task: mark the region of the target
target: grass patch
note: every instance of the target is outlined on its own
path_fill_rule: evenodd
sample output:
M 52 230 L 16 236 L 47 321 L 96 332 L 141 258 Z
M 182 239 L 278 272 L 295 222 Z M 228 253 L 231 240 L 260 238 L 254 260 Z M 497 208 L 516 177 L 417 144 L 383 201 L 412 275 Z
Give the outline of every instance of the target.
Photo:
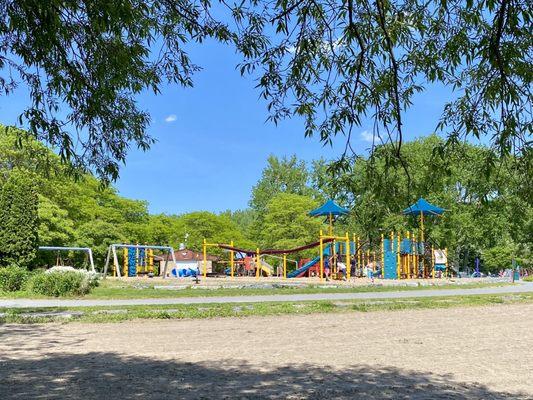
M 533 293 L 523 293 L 519 294 L 475 295 L 466 296 L 394 299 L 337 301 L 276 302 L 268 303 L 232 303 L 222 304 L 218 303 L 175 305 L 129 306 L 103 307 L 89 307 L 37 309 L 4 309 L 0 317 L 0 323 L 34 323 L 59 322 L 86 322 L 91 323 L 118 322 L 139 319 L 196 319 L 234 317 L 265 316 L 299 314 L 395 311 L 421 309 L 443 309 L 455 307 L 473 307 L 527 303 L 533 303 Z
M 501 282 L 490 282 L 459 284 L 425 285 L 415 286 L 380 286 L 379 282 L 375 285 L 371 285 L 352 287 L 325 287 L 318 285 L 310 285 L 303 287 L 294 286 L 290 287 L 231 287 L 211 289 L 207 289 L 190 285 L 179 290 L 154 288 L 154 284 L 144 281 L 128 281 L 107 279 L 103 281 L 87 295 L 82 298 L 89 299 L 128 299 L 161 298 L 202 297 L 227 296 L 268 295 L 301 294 L 330 293 L 352 293 L 375 292 L 411 291 L 422 290 L 463 289 L 504 286 L 512 285 L 511 283 Z M 38 299 L 47 297 L 27 291 L 17 292 L 0 292 L 0 298 L 29 298 Z
M 110 285 L 106 282 L 100 286 L 96 288 L 85 298 L 98 299 L 122 299 L 145 298 L 160 298 L 234 296 L 262 295 L 304 294 L 327 293 L 351 293 L 404 291 L 436 289 L 480 288 L 484 287 L 505 286 L 510 283 L 486 283 L 460 284 L 454 284 L 434 286 L 386 286 L 372 285 L 353 287 L 321 287 L 318 285 L 311 285 L 304 287 L 253 288 L 240 287 L 238 288 L 229 288 L 206 289 L 189 287 L 189 288 L 177 290 L 165 289 L 156 289 L 152 286 L 141 288 L 130 286 L 117 287 L 115 281 Z

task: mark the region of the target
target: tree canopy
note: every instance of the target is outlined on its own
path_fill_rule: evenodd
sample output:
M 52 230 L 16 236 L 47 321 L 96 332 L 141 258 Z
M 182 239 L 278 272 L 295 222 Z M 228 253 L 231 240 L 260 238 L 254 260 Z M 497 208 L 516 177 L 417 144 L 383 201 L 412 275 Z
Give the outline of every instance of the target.
M 78 1 L 0 0 L 0 67 L 1 71 L 0 92 L 10 95 L 21 81 L 29 87 L 31 102 L 20 117 L 20 123 L 26 122 L 33 136 L 57 148 L 62 159 L 70 161 L 77 168 L 92 167 L 102 179 L 108 181 L 116 178 L 130 146 L 147 149 L 153 141 L 146 131 L 151 117 L 136 104 L 136 95 L 147 89 L 157 94 L 165 81 L 185 86 L 192 86 L 191 76 L 199 67 L 193 64 L 184 48 L 189 41 L 200 42 L 207 37 L 214 37 L 225 42 L 229 37 L 229 31 L 222 23 L 213 19 L 208 2 L 191 0 L 177 2 L 169 0 L 150 2 L 139 0 L 113 1 Z
M 148 148 L 154 140 L 146 132 L 151 117 L 137 105 L 136 96 L 146 89 L 158 93 L 164 81 L 191 87 L 193 73 L 199 69 L 187 52 L 187 46 L 210 38 L 231 44 L 242 54 L 241 74 L 254 76 L 274 122 L 296 115 L 305 118 L 305 135 L 316 135 L 324 142 L 331 142 L 336 135 L 345 135 L 346 155 L 351 153 L 350 134 L 367 116 L 374 121 L 375 144 L 388 143 L 395 148 L 394 156 L 400 157 L 404 134 L 404 118 L 418 93 L 434 85 L 445 86 L 451 93 L 451 99 L 444 107 L 438 127 L 453 144 L 465 137 L 484 138 L 502 156 L 524 156 L 528 167 L 532 165 L 531 134 L 531 54 L 531 8 L 528 1 L 392 0 L 363 1 L 299 0 L 220 2 L 197 0 L 147 2 L 142 0 L 106 1 L 76 1 L 0 0 L 0 93 L 10 96 L 21 82 L 29 88 L 30 102 L 20 118 L 20 124 L 26 124 L 33 136 L 55 147 L 62 158 L 74 164 L 74 171 L 91 168 L 106 182 L 116 179 L 130 147 Z
M 262 248 L 288 249 L 303 246 L 317 241 L 317 232 L 321 230 L 322 220 L 308 216 L 309 211 L 315 208 L 319 205 L 317 201 L 307 196 L 290 193 L 279 193 L 270 200 L 268 204 L 260 237 L 258 238 Z
M 306 123 L 306 136 L 318 135 L 321 141 L 328 142 L 337 134 L 347 135 L 347 152 L 350 148 L 350 133 L 369 115 L 374 121 L 375 144 L 389 143 L 395 147 L 398 157 L 404 137 L 404 116 L 418 93 L 433 85 L 443 85 L 453 92 L 452 99 L 445 106 L 438 126 L 454 142 L 463 137 L 486 137 L 501 155 L 516 154 L 530 150 L 531 118 L 531 8 L 528 1 L 488 0 L 479 1 L 401 0 L 354 1 L 308 0 L 279 0 L 274 2 L 258 1 L 238 3 L 236 7 L 239 24 L 244 32 L 239 48 L 245 57 L 241 67 L 243 72 L 257 72 L 262 96 L 268 100 L 273 121 L 296 115 L 304 116 Z
M 11 193 L 16 189 L 17 198 L 30 200 L 33 192 L 39 198 L 38 207 L 38 229 L 39 245 L 48 246 L 73 246 L 92 247 L 97 265 L 102 265 L 108 246 L 113 243 L 138 243 L 170 245 L 176 248 L 182 243 L 195 250 L 200 250 L 203 238 L 216 242 L 228 242 L 232 240 L 249 244 L 231 218 L 226 215 L 217 215 L 207 212 L 198 212 L 179 215 L 149 214 L 146 202 L 128 199 L 120 196 L 112 186 L 103 187 L 97 179 L 88 174 L 80 174 L 77 180 L 71 178 L 58 156 L 30 137 L 26 137 L 24 146 L 18 146 L 19 137 L 24 137 L 24 132 L 0 128 L 0 187 Z M 18 231 L 23 232 L 24 238 L 37 246 L 37 239 L 24 232 L 21 224 L 24 220 L 23 216 L 31 216 L 30 209 L 21 214 L 13 224 L 2 223 L 6 228 L 2 241 L 6 246 L 18 237 Z M 54 254 L 40 254 L 37 263 L 54 263 Z M 73 261 L 82 262 L 76 254 L 72 254 Z M 6 198 L 5 203 L 15 204 L 13 200 Z

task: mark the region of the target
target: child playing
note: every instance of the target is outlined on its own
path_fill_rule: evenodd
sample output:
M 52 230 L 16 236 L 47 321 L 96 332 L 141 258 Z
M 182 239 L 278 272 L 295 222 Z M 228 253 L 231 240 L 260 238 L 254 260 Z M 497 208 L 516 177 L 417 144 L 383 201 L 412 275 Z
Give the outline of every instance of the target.
M 330 268 L 330 259 L 328 258 L 326 258 L 324 262 L 324 274 L 327 282 L 328 280 L 329 282 Z

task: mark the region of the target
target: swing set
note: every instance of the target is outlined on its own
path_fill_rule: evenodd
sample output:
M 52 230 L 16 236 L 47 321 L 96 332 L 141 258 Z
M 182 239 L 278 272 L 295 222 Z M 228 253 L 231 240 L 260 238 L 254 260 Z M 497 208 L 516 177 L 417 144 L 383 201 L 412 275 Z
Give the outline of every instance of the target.
M 38 251 L 52 251 L 57 252 L 56 261 L 56 266 L 63 266 L 63 260 L 61 256 L 61 252 L 82 252 L 86 253 L 85 262 L 89 264 L 91 272 L 95 272 L 95 270 L 93 258 L 93 254 L 91 248 L 83 247 L 72 247 L 50 246 L 39 246 Z
M 176 263 L 175 255 L 173 247 L 168 246 L 119 244 L 111 244 L 108 249 L 103 275 L 105 279 L 107 272 L 112 257 L 113 263 L 113 276 L 119 277 L 135 277 L 141 275 L 153 276 L 155 270 L 154 265 L 154 251 L 159 251 L 165 253 L 165 261 L 161 276 L 166 279 L 168 263 L 171 259 L 175 267 Z M 119 261 L 117 249 L 122 249 L 123 259 L 123 265 L 122 272 L 119 265 Z

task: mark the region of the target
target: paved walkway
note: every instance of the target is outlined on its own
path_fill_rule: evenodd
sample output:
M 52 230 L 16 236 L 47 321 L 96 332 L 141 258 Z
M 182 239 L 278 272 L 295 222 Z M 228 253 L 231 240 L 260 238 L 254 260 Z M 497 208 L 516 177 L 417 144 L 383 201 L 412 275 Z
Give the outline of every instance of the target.
M 462 289 L 433 289 L 385 292 L 335 293 L 300 294 L 276 295 L 230 296 L 164 298 L 130 299 L 103 299 L 99 300 L 83 299 L 0 299 L 0 308 L 30 308 L 112 306 L 147 305 L 199 304 L 214 303 L 244 303 L 267 302 L 309 301 L 326 300 L 386 299 L 435 297 L 513 293 L 524 293 L 533 292 L 533 283 L 530 282 L 509 286 Z

